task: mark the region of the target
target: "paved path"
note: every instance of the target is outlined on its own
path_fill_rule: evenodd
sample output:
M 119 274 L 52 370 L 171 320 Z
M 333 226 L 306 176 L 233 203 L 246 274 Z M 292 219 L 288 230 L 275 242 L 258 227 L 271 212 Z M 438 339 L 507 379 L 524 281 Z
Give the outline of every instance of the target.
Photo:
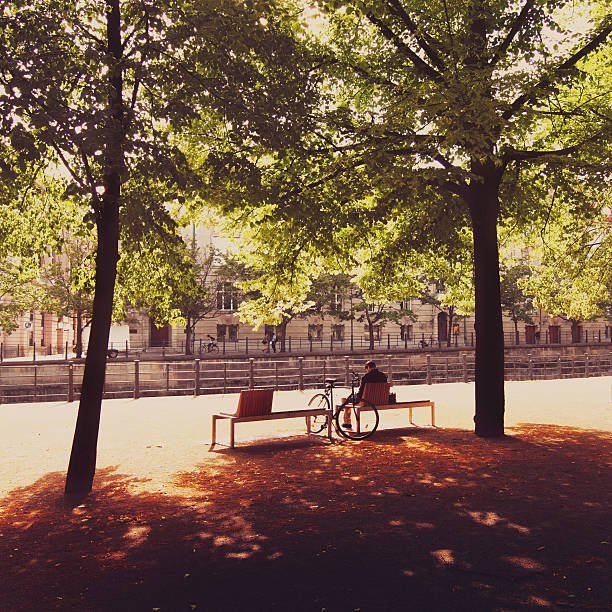
M 147 488 L 162 491 L 175 473 L 193 469 L 204 461 L 215 461 L 220 453 L 209 453 L 210 431 L 210 413 L 219 408 L 234 409 L 237 399 L 236 393 L 218 396 L 172 397 L 108 400 L 104 402 L 98 450 L 98 468 L 109 467 L 148 480 Z M 26 486 L 49 472 L 64 472 L 68 463 L 78 403 L 51 403 L 0 405 L 0 498 L 17 487 Z M 506 425 L 510 435 L 512 426 L 524 423 L 554 424 L 585 429 L 612 431 L 612 377 L 511 382 L 506 383 Z M 474 383 L 453 383 L 428 386 L 399 386 L 394 388 L 400 401 L 410 399 L 431 399 L 436 402 L 438 427 L 473 430 Z M 295 419 L 237 425 L 237 444 L 270 437 L 299 435 L 303 430 L 303 420 Z M 277 392 L 274 409 L 282 410 L 304 407 L 314 390 Z M 406 410 L 381 413 L 381 428 L 399 427 L 406 420 Z M 417 409 L 415 419 L 427 423 L 427 409 Z M 226 431 L 221 423 L 219 435 L 223 441 Z

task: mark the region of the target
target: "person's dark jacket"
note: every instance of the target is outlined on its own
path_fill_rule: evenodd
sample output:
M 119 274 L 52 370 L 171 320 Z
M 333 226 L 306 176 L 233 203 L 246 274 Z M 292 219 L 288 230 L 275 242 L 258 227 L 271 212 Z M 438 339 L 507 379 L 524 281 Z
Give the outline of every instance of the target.
M 362 377 L 360 387 L 357 394 L 356 398 L 356 402 L 361 401 L 362 396 L 366 383 L 387 382 L 387 376 L 381 371 L 376 368 L 369 371 Z

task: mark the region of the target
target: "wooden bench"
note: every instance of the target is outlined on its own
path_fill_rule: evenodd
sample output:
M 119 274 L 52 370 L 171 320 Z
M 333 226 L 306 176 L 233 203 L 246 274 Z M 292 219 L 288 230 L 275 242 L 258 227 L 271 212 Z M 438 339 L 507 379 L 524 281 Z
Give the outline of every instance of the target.
M 315 416 L 324 416 L 330 412 L 326 409 L 302 409 L 286 411 L 272 412 L 273 389 L 245 390 L 241 391 L 237 409 L 234 413 L 219 412 L 212 415 L 212 434 L 211 449 L 217 444 L 216 437 L 217 420 L 229 420 L 229 448 L 235 448 L 235 424 L 244 422 L 265 421 L 269 420 L 304 417 L 306 421 L 307 434 L 311 434 L 311 418 Z M 332 421 L 330 413 L 327 423 L 327 436 L 331 441 L 332 431 L 331 433 Z
M 416 425 L 413 420 L 413 409 L 419 407 L 429 407 L 431 410 L 431 426 L 435 428 L 435 403 L 430 400 L 417 400 L 389 403 L 389 399 L 390 383 L 366 383 L 363 393 L 362 399 L 375 406 L 378 411 L 394 409 L 403 409 L 407 408 L 409 411 L 409 421 L 411 425 Z M 371 407 L 366 404 L 362 406 L 356 405 L 355 410 L 362 411 L 371 410 Z

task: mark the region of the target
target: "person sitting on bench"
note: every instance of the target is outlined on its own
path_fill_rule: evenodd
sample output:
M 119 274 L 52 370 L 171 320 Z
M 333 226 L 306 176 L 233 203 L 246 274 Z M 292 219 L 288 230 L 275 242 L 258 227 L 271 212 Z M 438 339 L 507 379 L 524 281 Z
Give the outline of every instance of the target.
M 362 378 L 359 389 L 354 398 L 352 396 L 347 399 L 347 402 L 358 404 L 362 398 L 365 386 L 368 383 L 372 383 L 387 382 L 387 376 L 382 371 L 378 369 L 376 363 L 372 360 L 370 360 L 365 363 L 365 368 L 366 372 Z M 347 428 L 352 428 L 351 421 L 351 411 L 348 407 L 344 412 L 344 421 L 343 426 Z

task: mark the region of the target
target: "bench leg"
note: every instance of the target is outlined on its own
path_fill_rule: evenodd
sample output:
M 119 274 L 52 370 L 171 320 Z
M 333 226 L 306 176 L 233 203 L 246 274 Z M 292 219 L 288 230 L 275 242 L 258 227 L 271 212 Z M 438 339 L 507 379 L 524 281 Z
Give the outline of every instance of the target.
M 235 444 L 234 427 L 234 421 L 233 419 L 229 419 L 230 423 L 230 448 L 234 448 Z
M 306 424 L 306 428 L 308 436 L 311 432 L 311 418 L 310 416 L 306 416 L 305 418 Z
M 211 449 L 216 443 L 216 433 L 217 419 L 217 415 L 212 415 L 212 419 L 211 434 L 212 432 Z
M 414 425 L 413 418 L 413 409 L 410 405 L 409 408 L 409 421 L 411 425 Z
M 431 417 L 432 427 L 435 427 L 435 405 L 433 401 L 431 404 Z

